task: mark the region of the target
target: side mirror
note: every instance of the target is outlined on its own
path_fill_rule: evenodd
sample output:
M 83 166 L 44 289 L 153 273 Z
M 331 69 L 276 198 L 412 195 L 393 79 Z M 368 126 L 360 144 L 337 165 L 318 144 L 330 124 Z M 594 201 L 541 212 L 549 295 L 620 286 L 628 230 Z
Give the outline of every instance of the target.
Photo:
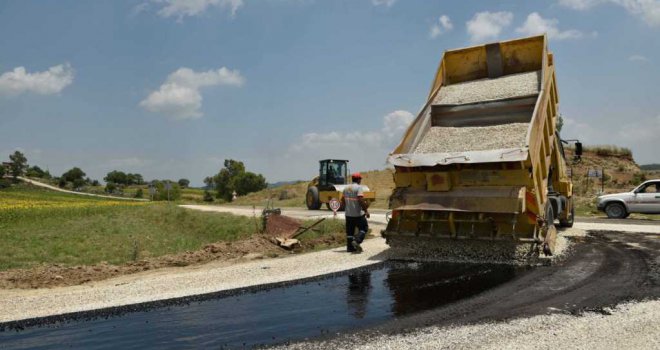
M 581 156 L 583 152 L 583 150 L 582 143 L 578 141 L 578 142 L 575 143 L 575 155 L 577 156 Z

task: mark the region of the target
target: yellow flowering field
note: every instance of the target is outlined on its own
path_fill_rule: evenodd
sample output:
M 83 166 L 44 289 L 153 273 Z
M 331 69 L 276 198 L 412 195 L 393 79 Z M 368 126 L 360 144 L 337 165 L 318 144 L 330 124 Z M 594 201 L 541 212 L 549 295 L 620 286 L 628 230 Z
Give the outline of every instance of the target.
M 149 203 L 141 201 L 113 200 L 113 199 L 91 197 L 45 190 L 24 186 L 19 186 L 0 191 L 0 219 L 4 221 L 29 217 L 37 218 L 45 214 L 54 215 L 68 211 L 80 211 L 84 212 L 93 211 L 97 209 L 113 207 L 123 207 L 142 206 Z

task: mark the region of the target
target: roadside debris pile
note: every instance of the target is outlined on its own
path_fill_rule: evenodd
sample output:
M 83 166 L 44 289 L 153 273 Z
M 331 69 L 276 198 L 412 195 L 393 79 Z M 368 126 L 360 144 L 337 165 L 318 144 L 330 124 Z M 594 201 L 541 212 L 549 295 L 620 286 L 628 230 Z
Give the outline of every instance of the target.
M 278 213 L 265 213 L 263 218 L 264 222 L 264 232 L 273 243 L 285 249 L 290 250 L 301 247 L 301 242 L 295 238 L 310 230 L 316 230 L 315 227 L 326 219 L 323 218 L 306 227 L 299 221 L 290 217 L 284 216 Z

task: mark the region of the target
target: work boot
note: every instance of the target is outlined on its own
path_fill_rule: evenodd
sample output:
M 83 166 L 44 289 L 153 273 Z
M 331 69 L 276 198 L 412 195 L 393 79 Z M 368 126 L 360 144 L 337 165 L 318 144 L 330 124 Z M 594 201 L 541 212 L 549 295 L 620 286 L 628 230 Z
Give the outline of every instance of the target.
M 361 253 L 363 250 L 360 244 L 356 241 L 352 241 L 352 245 L 354 249 L 353 253 L 354 252 L 357 253 Z

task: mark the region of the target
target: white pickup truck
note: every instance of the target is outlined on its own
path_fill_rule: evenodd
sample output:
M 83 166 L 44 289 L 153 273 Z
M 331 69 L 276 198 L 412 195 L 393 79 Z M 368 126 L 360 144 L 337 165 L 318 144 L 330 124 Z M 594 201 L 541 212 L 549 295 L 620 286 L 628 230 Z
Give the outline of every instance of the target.
M 604 195 L 597 197 L 597 209 L 606 213 L 609 218 L 626 218 L 631 213 L 660 214 L 660 179 L 654 179 L 643 183 L 631 191 L 622 193 Z

